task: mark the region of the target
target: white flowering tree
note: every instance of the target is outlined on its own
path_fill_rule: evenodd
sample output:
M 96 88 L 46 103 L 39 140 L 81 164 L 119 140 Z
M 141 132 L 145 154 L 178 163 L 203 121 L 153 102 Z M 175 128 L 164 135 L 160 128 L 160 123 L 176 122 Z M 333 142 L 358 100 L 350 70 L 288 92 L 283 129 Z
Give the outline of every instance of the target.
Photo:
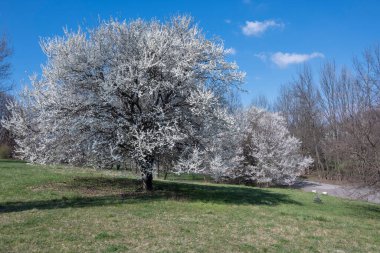
M 42 77 L 31 79 L 32 89 L 25 91 L 20 102 L 8 105 L 13 115 L 2 123 L 16 135 L 19 157 L 36 163 L 56 163 L 83 164 L 102 167 L 131 158 L 140 166 L 145 190 L 152 190 L 153 166 L 158 156 L 173 151 L 179 154 L 195 148 L 204 149 L 204 138 L 217 134 L 218 130 L 226 126 L 228 119 L 226 111 L 221 106 L 226 94 L 241 83 L 245 74 L 238 71 L 237 65 L 224 59 L 227 53 L 222 43 L 206 39 L 200 30 L 189 17 L 176 17 L 166 22 L 137 20 L 128 23 L 112 20 L 102 23 L 96 28 L 87 31 L 65 32 L 65 36 L 46 39 L 41 42 L 42 48 L 47 57 L 47 62 L 42 68 Z
M 174 165 L 174 172 L 179 173 L 190 173 L 208 175 L 212 177 L 216 183 L 230 178 L 231 170 L 239 166 L 242 163 L 237 154 L 240 149 L 241 135 L 239 131 L 242 130 L 238 126 L 238 122 L 233 118 L 232 112 L 226 119 L 226 120 L 224 125 L 220 125 L 217 130 L 211 129 L 203 132 L 202 143 L 202 150 L 198 147 L 192 147 L 190 146 L 186 152 L 182 152 L 180 157 Z
M 276 113 L 269 112 L 262 109 L 252 107 L 238 114 L 238 121 L 241 128 L 239 132 L 240 146 L 237 150 L 235 159 L 240 164 L 227 171 L 227 176 L 234 179 L 261 184 L 272 184 L 287 185 L 292 184 L 295 180 L 313 161 L 311 158 L 302 156 L 300 152 L 300 141 L 296 138 L 290 135 L 283 117 Z

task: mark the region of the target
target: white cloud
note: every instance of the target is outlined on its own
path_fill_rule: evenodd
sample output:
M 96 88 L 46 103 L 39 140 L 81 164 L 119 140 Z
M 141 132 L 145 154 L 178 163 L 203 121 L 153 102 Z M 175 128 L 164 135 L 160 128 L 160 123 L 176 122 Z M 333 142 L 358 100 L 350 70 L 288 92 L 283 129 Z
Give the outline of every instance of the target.
M 261 52 L 261 53 L 254 54 L 254 56 L 265 62 L 266 62 L 268 57 L 266 53 Z
M 232 21 L 229 19 L 225 19 L 224 22 L 228 24 L 231 24 Z
M 277 52 L 273 54 L 272 54 L 270 58 L 272 62 L 281 68 L 286 68 L 288 65 L 293 64 L 300 64 L 315 58 L 324 58 L 323 54 L 318 52 L 314 52 L 310 54 L 306 54 L 288 53 Z
M 236 55 L 236 51 L 237 52 L 235 48 L 227 48 L 229 49 L 225 49 L 225 54 L 230 55 Z
M 273 20 L 267 20 L 263 21 L 246 21 L 246 25 L 242 27 L 242 31 L 244 35 L 249 36 L 258 36 L 265 32 L 268 29 L 272 27 L 284 27 L 284 24 L 282 23 L 277 22 Z

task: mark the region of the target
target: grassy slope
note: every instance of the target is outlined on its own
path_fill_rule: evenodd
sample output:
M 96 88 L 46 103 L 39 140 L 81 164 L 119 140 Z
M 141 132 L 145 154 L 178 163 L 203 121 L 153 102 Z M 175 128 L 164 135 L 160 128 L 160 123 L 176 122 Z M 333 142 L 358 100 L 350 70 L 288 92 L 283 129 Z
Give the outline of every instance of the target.
M 19 162 L 1 161 L 0 166 L 0 252 L 123 252 L 128 250 L 135 252 L 187 252 L 340 252 L 380 252 L 380 206 L 366 203 L 339 199 L 327 196 L 323 198 L 324 204 L 313 204 L 313 195 L 296 190 L 280 189 L 263 189 L 239 186 L 176 182 L 155 181 L 155 193 L 145 194 L 137 190 L 140 185 L 138 181 L 125 177 L 121 173 L 103 172 L 87 169 L 68 169 L 27 165 Z

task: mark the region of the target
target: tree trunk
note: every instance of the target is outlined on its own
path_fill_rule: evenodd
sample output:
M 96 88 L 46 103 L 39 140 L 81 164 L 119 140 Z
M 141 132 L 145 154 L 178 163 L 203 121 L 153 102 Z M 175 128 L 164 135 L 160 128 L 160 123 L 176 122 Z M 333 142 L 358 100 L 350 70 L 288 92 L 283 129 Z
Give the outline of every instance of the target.
M 142 176 L 143 182 L 143 189 L 146 191 L 153 191 L 153 174 L 150 172 L 143 174 L 143 178 Z
M 160 170 L 159 166 L 160 164 L 159 163 L 159 159 L 157 159 L 157 177 L 158 179 L 160 175 L 159 174 L 159 168 Z

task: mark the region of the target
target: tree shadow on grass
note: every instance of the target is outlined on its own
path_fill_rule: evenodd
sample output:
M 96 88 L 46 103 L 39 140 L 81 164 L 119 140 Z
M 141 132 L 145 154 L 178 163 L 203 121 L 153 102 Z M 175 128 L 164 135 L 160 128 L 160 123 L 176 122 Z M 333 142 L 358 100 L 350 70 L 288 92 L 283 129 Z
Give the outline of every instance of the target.
M 27 162 L 19 160 L 13 159 L 0 159 L 0 164 L 7 163 L 22 164 L 28 163 Z
M 120 178 L 88 177 L 79 177 L 67 182 L 65 182 L 62 189 L 62 183 L 57 183 L 61 186 L 60 191 L 63 197 L 58 199 L 29 201 L 11 202 L 6 202 L 0 203 L 0 213 L 18 212 L 35 209 L 40 210 L 66 208 L 76 208 L 98 206 L 107 206 L 121 204 L 136 204 L 145 202 L 169 200 L 187 202 L 199 201 L 207 203 L 213 203 L 243 205 L 261 205 L 274 206 L 282 203 L 287 204 L 301 205 L 302 204 L 292 199 L 286 194 L 276 193 L 268 190 L 255 188 L 230 186 L 207 185 L 176 182 L 170 182 L 158 181 L 154 182 L 155 189 L 152 193 L 141 192 L 141 181 L 132 179 Z M 88 193 L 88 189 L 96 193 L 92 196 L 83 196 L 70 198 L 64 197 L 64 193 L 72 191 Z

